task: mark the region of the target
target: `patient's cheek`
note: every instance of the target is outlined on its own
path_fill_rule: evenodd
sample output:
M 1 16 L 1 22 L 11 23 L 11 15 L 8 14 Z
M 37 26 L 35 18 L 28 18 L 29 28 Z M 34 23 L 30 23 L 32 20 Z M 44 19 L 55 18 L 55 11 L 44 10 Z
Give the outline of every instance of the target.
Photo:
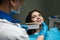
M 35 18 L 31 20 L 34 22 L 36 22 L 38 20 Z

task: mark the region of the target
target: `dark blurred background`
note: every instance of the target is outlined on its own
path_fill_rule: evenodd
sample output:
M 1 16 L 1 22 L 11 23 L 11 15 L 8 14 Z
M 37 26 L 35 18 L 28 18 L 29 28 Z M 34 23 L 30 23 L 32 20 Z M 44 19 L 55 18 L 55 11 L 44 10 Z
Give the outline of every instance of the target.
M 20 20 L 20 23 L 23 24 L 25 23 L 25 19 L 28 13 L 32 10 L 36 9 L 42 12 L 42 14 L 45 20 L 45 23 L 46 21 L 48 25 L 48 17 L 54 15 L 60 15 L 60 0 L 25 0 L 22 6 L 21 7 L 21 11 L 20 9 L 21 13 L 20 14 L 12 15 L 14 18 Z

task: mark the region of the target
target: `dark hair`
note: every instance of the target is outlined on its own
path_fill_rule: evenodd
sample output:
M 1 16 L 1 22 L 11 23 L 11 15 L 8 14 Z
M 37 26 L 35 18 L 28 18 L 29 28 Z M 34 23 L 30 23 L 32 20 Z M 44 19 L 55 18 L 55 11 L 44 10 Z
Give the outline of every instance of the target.
M 31 17 L 32 13 L 36 11 L 37 12 L 42 13 L 40 11 L 36 10 L 32 10 L 32 12 L 31 10 L 25 20 L 25 24 L 26 23 L 32 22 Z M 27 31 L 28 35 L 31 35 L 35 33 L 36 31 L 36 29 L 31 29 Z
M 26 23 L 32 22 L 31 17 L 32 13 L 36 11 L 37 12 L 41 13 L 41 12 L 37 10 L 33 10 L 32 12 L 31 10 L 25 20 L 25 24 Z

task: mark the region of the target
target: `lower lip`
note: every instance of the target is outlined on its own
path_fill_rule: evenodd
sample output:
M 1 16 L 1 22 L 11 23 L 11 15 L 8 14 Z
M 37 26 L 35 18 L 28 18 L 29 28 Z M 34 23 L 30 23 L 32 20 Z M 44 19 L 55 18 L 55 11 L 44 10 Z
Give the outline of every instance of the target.
M 40 22 L 42 21 L 38 21 L 36 22 Z

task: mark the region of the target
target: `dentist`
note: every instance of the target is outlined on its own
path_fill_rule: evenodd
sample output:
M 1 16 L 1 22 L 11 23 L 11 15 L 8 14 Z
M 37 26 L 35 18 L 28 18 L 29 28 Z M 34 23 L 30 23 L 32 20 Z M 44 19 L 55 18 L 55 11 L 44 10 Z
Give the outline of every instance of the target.
M 20 8 L 23 2 L 23 0 L 0 0 L 0 40 L 29 40 L 29 38 L 25 30 L 26 29 L 21 28 L 21 27 L 17 20 L 15 20 L 9 15 L 12 13 L 20 13 Z

